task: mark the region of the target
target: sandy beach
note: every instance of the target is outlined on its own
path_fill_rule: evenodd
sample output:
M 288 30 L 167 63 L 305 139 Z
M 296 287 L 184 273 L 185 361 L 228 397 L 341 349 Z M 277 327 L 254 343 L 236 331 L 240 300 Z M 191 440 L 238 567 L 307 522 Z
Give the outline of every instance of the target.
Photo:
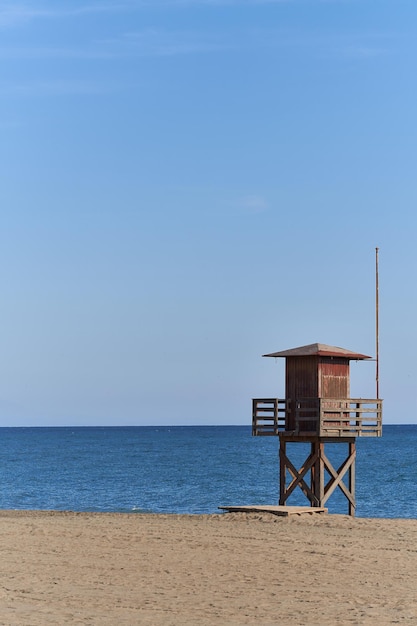
M 283 518 L 267 513 L 231 513 L 199 516 L 1 511 L 0 516 L 1 551 L 0 624 L 15 625 L 74 624 L 138 624 L 146 626 L 193 625 L 258 625 L 379 624 L 417 623 L 417 520 L 354 519 L 338 515 L 318 515 Z

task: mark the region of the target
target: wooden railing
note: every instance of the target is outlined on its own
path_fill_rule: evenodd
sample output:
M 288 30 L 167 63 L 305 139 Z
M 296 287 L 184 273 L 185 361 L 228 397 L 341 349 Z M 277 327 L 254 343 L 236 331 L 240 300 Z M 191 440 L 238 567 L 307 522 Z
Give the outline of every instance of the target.
M 282 399 L 254 399 L 252 414 L 252 434 L 256 436 L 265 435 L 277 435 L 284 433 L 300 436 L 309 435 L 339 437 L 380 437 L 382 433 L 382 399 L 344 399 L 322 398 L 301 398 L 294 401 Z
M 287 404 L 287 400 L 272 398 L 262 399 L 253 399 L 252 404 L 252 436 L 276 436 L 280 432 L 285 431 L 285 427 Z

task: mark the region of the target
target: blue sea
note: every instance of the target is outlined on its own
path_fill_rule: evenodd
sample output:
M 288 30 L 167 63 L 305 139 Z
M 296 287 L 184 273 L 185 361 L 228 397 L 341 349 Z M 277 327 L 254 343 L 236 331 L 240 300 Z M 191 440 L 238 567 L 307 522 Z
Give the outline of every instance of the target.
M 220 505 L 265 504 L 278 504 L 279 490 L 278 437 L 252 437 L 250 426 L 190 426 L 184 427 L 96 427 L 0 428 L 0 457 L 1 463 L 0 508 L 116 512 L 190 513 L 215 513 Z M 356 485 L 357 517 L 417 518 L 417 425 L 386 425 L 382 438 L 357 438 Z M 347 501 L 338 489 L 325 504 L 332 513 L 347 513 Z M 325 449 L 335 468 L 340 464 L 346 453 L 347 445 L 337 444 Z M 300 465 L 309 452 L 303 444 L 294 444 L 290 458 Z M 307 500 L 299 489 L 289 499 L 288 504 L 308 505 Z

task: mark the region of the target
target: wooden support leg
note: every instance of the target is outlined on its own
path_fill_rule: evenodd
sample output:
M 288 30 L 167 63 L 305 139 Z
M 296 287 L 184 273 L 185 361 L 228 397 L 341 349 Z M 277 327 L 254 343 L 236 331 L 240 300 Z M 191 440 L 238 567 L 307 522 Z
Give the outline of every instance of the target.
M 345 441 L 348 445 L 348 456 L 336 470 L 325 453 L 325 442 L 320 440 L 311 441 L 311 450 L 309 456 L 298 471 L 287 456 L 286 443 L 285 439 L 280 439 L 280 449 L 279 453 L 280 463 L 280 492 L 279 505 L 285 505 L 290 495 L 298 485 L 310 503 L 310 507 L 323 507 L 333 492 L 339 488 L 348 500 L 348 514 L 354 517 L 356 504 L 355 499 L 355 468 L 356 450 L 355 441 Z M 325 485 L 325 471 L 331 477 Z M 287 487 L 287 473 L 291 476 L 291 481 Z M 342 481 L 346 475 L 348 480 L 348 486 Z M 307 483 L 308 472 L 311 480 Z
M 349 501 L 349 516 L 355 516 L 356 503 L 355 496 L 355 468 L 356 450 L 356 446 L 355 441 L 349 443 L 349 457 L 354 459 L 349 469 L 349 490 L 352 498 Z
M 315 507 L 319 506 L 318 500 L 314 491 L 314 485 L 309 486 L 305 480 L 309 472 L 311 472 L 317 461 L 317 454 L 312 446 L 310 454 L 299 470 L 297 470 L 289 459 L 286 453 L 286 442 L 281 439 L 280 444 L 280 505 L 285 505 L 286 501 L 298 485 L 310 502 L 311 506 Z M 287 471 L 292 479 L 287 488 L 286 482 L 287 478 Z
M 317 482 L 317 469 L 318 471 L 317 465 L 317 461 L 316 461 L 311 468 L 311 475 L 310 477 L 311 479 L 310 483 L 312 492 L 316 494 L 317 494 L 316 484 Z M 314 451 L 314 445 L 315 444 L 311 443 L 311 455 L 313 455 Z M 310 505 L 312 506 L 312 504 L 310 501 Z
M 314 464 L 311 469 L 312 489 L 315 496 L 315 500 L 316 504 L 311 503 L 311 506 L 323 507 L 324 493 L 324 471 L 323 454 L 324 444 L 318 441 L 316 441 L 311 443 L 311 454 L 315 460 Z
M 323 506 L 336 488 L 340 489 L 348 500 L 348 514 L 354 517 L 356 504 L 355 499 L 355 467 L 356 451 L 355 442 L 348 442 L 349 454 L 343 463 L 336 470 L 333 466 L 325 454 L 323 449 L 322 457 L 325 470 L 329 473 L 330 478 L 324 489 Z M 348 486 L 342 481 L 346 474 L 348 478 Z
M 285 464 L 286 456 L 286 442 L 281 439 L 280 442 L 279 458 L 280 464 L 280 492 L 279 505 L 285 505 L 286 499 L 286 462 Z

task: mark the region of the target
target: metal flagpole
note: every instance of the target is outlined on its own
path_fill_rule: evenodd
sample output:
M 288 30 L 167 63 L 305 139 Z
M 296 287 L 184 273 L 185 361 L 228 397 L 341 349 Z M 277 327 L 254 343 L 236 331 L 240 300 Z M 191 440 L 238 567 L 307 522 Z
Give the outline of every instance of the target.
M 376 298 L 376 396 L 379 400 L 379 278 L 378 257 L 379 249 L 377 246 L 375 250 L 376 252 Z

